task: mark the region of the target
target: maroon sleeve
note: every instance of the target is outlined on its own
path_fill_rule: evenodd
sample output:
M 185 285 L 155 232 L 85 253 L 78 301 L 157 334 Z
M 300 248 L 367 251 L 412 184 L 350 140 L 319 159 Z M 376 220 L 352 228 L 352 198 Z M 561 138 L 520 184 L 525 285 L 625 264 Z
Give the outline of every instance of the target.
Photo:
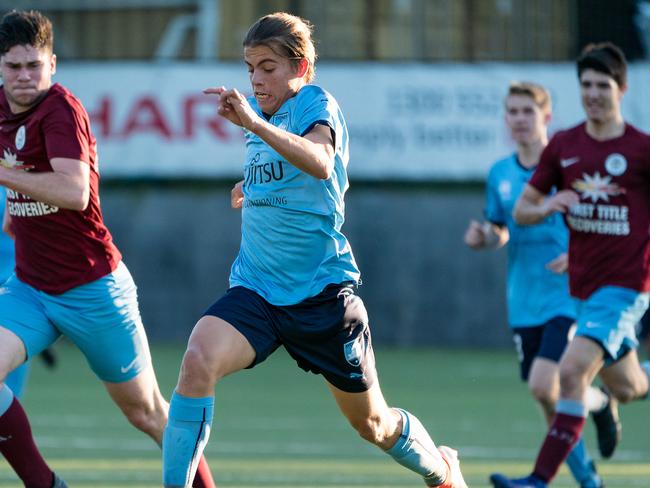
M 539 163 L 533 175 L 528 183 L 543 194 L 549 194 L 554 187 L 561 188 L 560 156 L 559 158 L 560 149 L 560 144 L 557 135 L 551 139 L 551 140 L 542 153 L 540 159 Z
M 82 161 L 91 164 L 90 149 L 91 139 L 89 131 L 89 124 L 86 112 L 76 100 L 71 100 L 64 97 L 54 97 L 51 108 L 44 117 L 42 124 L 48 160 L 59 158 L 68 158 Z

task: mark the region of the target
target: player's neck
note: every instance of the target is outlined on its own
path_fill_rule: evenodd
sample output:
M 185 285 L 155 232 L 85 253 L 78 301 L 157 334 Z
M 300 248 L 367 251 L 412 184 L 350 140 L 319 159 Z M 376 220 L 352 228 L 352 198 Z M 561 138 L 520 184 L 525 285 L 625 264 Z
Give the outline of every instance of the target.
M 547 139 L 541 139 L 529 144 L 519 144 L 517 150 L 517 154 L 520 164 L 526 168 L 531 168 L 537 165 L 539 161 L 542 152 L 547 143 Z
M 623 135 L 625 131 L 625 122 L 620 114 L 617 117 L 603 121 L 591 119 L 588 119 L 586 123 L 586 131 L 588 135 L 597 140 L 608 140 L 617 138 Z

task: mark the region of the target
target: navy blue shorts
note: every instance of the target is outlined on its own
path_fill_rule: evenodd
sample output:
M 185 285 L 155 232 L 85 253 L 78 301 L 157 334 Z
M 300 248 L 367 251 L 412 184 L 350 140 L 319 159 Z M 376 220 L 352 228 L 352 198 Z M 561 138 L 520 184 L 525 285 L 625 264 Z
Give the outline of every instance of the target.
M 367 313 L 362 300 L 355 294 L 354 285 L 334 284 L 328 286 L 319 294 L 294 305 L 286 306 L 274 306 L 254 291 L 240 286 L 231 288 L 204 313 L 206 315 L 219 317 L 233 326 L 244 335 L 256 352 L 256 357 L 249 369 L 262 362 L 280 346 L 284 347 L 302 369 L 324 376 L 329 383 L 346 392 L 362 392 L 368 390 L 377 377 Z
M 560 316 L 551 319 L 544 324 L 539 326 L 527 327 L 517 327 L 513 328 L 513 337 L 517 351 L 520 365 L 520 376 L 523 381 L 527 381 L 529 376 L 531 367 L 535 358 L 541 357 L 558 363 L 570 339 L 572 327 L 576 320 L 568 317 Z

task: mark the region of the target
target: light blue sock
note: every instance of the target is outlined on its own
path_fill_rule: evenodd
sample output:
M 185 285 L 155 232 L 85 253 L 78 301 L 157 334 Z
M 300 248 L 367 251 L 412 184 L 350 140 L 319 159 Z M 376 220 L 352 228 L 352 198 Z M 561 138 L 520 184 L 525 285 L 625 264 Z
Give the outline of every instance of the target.
M 11 389 L 5 384 L 0 384 L 0 417 L 8 410 L 12 403 L 14 398 L 14 395 Z
M 418 419 L 407 411 L 400 409 L 396 409 L 401 413 L 403 424 L 402 433 L 394 446 L 386 451 L 395 461 L 409 469 L 423 476 L 428 486 L 435 486 L 443 483 L 447 475 L 447 465 L 427 432 Z
M 184 396 L 174 392 L 171 399 L 168 423 L 163 434 L 163 485 L 167 488 L 190 488 L 198 467 L 199 461 L 209 437 L 214 411 L 214 397 L 192 398 Z
M 587 480 L 594 478 L 598 476 L 593 465 L 593 460 L 587 451 L 583 438 L 581 437 L 567 457 L 566 463 L 575 480 L 580 484 Z

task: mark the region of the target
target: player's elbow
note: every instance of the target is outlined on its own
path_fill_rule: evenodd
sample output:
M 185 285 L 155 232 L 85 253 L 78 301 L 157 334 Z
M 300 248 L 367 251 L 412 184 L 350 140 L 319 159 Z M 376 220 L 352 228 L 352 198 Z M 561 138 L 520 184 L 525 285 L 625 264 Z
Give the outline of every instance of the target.
M 333 170 L 333 164 L 329 161 L 322 161 L 317 167 L 313 175 L 315 177 L 322 180 L 327 180 L 331 177 Z
M 70 198 L 66 205 L 68 209 L 78 211 L 85 211 L 89 204 L 90 197 L 90 193 L 89 188 L 85 188 L 78 191 Z

